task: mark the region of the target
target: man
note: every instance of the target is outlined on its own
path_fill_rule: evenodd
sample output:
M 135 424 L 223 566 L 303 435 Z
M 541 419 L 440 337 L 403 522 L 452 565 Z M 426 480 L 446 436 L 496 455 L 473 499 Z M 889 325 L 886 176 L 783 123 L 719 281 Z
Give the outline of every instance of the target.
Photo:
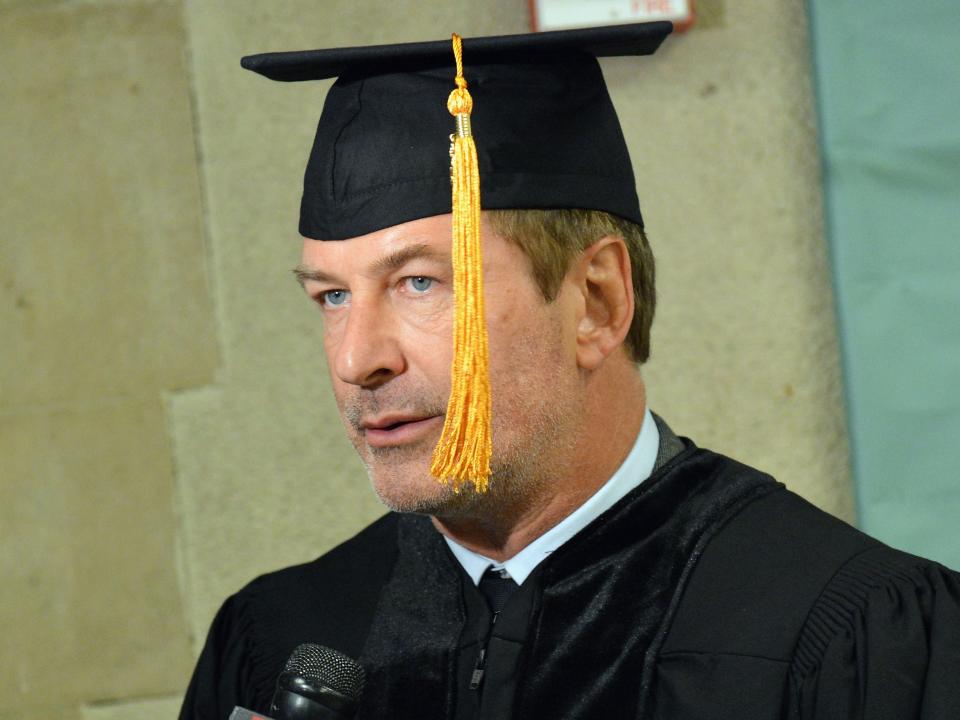
M 380 497 L 393 512 L 313 563 L 262 576 L 228 600 L 216 618 L 184 703 L 181 718 L 221 718 L 238 704 L 266 713 L 282 663 L 299 643 L 318 642 L 358 659 L 367 671 L 359 718 L 937 718 L 960 717 L 960 581 L 954 572 L 892 550 L 810 506 L 765 475 L 679 438 L 648 410 L 639 364 L 647 359 L 654 304 L 653 269 L 623 138 L 593 55 L 651 53 L 670 28 L 656 25 L 463 42 L 463 83 L 445 43 L 256 56 L 245 65 L 277 80 L 340 76 L 327 98 L 305 179 L 300 229 L 305 238 L 298 279 L 323 316 L 325 349 L 341 417 Z M 454 140 L 475 136 L 480 185 L 483 293 L 471 287 L 462 242 L 475 229 L 455 157 L 452 202 L 442 102 L 456 75 L 473 95 L 472 128 Z M 490 474 L 436 479 L 435 447 L 482 456 L 482 390 L 488 382 L 493 404 Z M 466 313 L 481 308 L 490 356 L 463 351 Z M 444 443 L 453 408 L 464 408 L 470 430 L 453 445 Z

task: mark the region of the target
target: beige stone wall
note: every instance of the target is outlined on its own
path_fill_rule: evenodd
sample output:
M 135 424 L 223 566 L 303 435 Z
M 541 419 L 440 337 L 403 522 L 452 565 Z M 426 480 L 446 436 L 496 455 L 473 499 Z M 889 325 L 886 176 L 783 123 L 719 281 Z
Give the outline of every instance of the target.
M 238 69 L 242 53 L 433 38 L 455 29 L 468 35 L 525 31 L 526 2 L 256 1 L 12 1 L 0 2 L 2 217 L 0 263 L 0 542 L 3 718 L 158 718 L 172 716 L 209 622 L 223 598 L 259 572 L 314 557 L 382 512 L 342 434 L 326 381 L 317 319 L 289 275 L 300 250 L 295 228 L 300 178 L 327 84 L 275 84 Z M 688 35 L 670 38 L 656 58 L 603 62 L 634 159 L 642 202 L 659 261 L 660 305 L 648 378 L 653 406 L 684 434 L 770 471 L 827 509 L 849 518 L 852 513 L 832 302 L 821 225 L 820 193 L 804 14 L 800 0 L 700 1 L 703 23 Z M 55 690 L 44 682 L 56 668 Z

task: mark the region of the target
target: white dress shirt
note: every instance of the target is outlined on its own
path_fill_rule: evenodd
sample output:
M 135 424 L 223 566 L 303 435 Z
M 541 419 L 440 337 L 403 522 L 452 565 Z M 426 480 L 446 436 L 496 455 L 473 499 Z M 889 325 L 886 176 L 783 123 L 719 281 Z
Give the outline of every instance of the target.
M 649 409 L 647 409 L 636 442 L 627 457 L 611 478 L 577 509 L 510 559 L 500 563 L 468 549 L 445 536 L 445 540 L 456 558 L 476 585 L 486 570 L 491 567 L 507 574 L 518 584 L 522 584 L 530 574 L 542 561 L 650 476 L 654 467 L 659 448 L 659 432 Z

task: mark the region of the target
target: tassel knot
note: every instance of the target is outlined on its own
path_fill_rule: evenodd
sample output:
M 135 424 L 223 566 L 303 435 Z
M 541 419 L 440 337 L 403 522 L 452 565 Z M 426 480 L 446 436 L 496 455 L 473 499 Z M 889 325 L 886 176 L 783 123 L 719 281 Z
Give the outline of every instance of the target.
M 450 113 L 454 116 L 472 113 L 473 105 L 472 97 L 466 88 L 466 84 L 464 81 L 464 87 L 452 90 L 448 98 L 447 107 Z

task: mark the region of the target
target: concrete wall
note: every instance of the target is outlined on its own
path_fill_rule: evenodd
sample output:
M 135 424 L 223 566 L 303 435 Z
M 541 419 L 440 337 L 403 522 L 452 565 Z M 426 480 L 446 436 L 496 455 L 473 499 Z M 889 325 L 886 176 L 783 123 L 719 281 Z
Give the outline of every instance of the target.
M 296 220 L 301 174 L 327 84 L 275 84 L 240 70 L 238 57 L 249 52 L 438 38 L 453 30 L 468 35 L 522 32 L 527 28 L 526 2 L 222 1 L 0 2 L 2 214 L 0 253 L 0 557 L 1 585 L 0 718 L 159 718 L 173 715 L 210 619 L 223 598 L 257 573 L 313 557 L 346 537 L 381 512 L 341 431 L 325 376 L 318 321 L 288 273 L 299 254 Z M 648 378 L 653 406 L 684 435 L 769 470 L 820 505 L 848 519 L 852 515 L 832 300 L 826 265 L 804 11 L 800 2 L 700 0 L 702 24 L 686 36 L 670 38 L 656 58 L 603 62 L 636 167 L 641 200 L 659 261 L 660 305 Z

